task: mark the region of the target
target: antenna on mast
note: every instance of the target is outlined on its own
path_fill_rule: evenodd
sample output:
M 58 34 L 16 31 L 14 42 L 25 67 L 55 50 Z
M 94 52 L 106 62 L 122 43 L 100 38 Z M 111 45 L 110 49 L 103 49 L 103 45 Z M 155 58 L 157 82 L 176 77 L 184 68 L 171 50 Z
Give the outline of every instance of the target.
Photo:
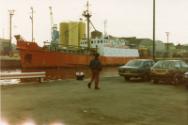
M 86 18 L 87 22 L 87 36 L 88 48 L 90 48 L 90 26 L 89 28 L 90 21 L 90 17 L 93 15 L 90 14 L 89 7 L 89 1 L 87 1 L 86 8 L 86 9 L 83 13 L 82 15 Z

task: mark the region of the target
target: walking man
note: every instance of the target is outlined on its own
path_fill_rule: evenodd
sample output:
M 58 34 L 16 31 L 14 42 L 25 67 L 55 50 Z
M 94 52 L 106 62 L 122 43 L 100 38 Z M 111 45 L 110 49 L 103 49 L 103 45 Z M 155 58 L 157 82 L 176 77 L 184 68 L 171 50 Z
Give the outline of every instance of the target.
M 99 78 L 100 72 L 102 69 L 102 65 L 99 59 L 99 54 L 97 53 L 93 55 L 95 56 L 94 57 L 90 62 L 89 66 L 91 70 L 92 75 L 91 78 L 90 82 L 88 84 L 88 88 L 91 88 L 91 85 L 94 80 L 95 84 L 95 89 L 100 89 L 99 86 Z

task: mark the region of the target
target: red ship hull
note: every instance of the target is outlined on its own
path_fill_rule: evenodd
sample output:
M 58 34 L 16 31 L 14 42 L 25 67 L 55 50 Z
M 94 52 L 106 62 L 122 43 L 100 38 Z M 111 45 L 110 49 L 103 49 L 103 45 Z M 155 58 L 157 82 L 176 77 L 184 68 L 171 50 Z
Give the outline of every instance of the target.
M 17 40 L 17 49 L 18 49 L 20 54 L 21 64 L 22 68 L 26 69 L 29 68 L 54 68 L 65 67 L 84 66 L 88 66 L 89 62 L 90 61 L 92 57 L 91 54 L 86 54 L 70 53 L 66 52 L 50 51 L 47 49 L 40 47 L 34 42 L 27 42 L 23 40 Z M 100 56 L 100 60 L 101 60 L 103 65 L 118 65 L 125 64 L 127 61 L 137 57 L 114 57 Z

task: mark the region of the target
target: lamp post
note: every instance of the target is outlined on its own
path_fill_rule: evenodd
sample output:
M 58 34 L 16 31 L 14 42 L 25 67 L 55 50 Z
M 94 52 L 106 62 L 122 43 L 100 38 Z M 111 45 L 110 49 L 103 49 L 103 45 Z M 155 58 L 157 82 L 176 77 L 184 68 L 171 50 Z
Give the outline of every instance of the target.
M 34 37 L 33 32 L 34 32 L 33 27 L 33 7 L 31 7 L 31 16 L 30 17 L 32 25 L 32 43 L 34 40 L 34 38 L 33 35 Z
M 155 0 L 153 0 L 153 60 L 155 60 Z
M 8 28 L 10 28 L 9 37 L 10 38 L 9 47 L 10 50 L 9 51 L 13 50 L 12 49 L 12 18 L 14 14 L 15 10 L 8 10 L 9 12 L 9 16 L 10 20 L 9 18 L 10 22 L 9 21 L 10 25 L 9 23 L 10 27 Z

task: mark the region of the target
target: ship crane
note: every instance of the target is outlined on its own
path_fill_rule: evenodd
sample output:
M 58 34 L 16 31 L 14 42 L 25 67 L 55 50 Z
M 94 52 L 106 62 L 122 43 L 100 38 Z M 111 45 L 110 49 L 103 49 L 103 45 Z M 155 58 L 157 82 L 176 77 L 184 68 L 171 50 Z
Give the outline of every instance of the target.
M 51 29 L 50 27 L 51 31 L 51 38 L 52 40 L 53 27 L 54 24 L 53 17 L 52 7 L 50 6 L 49 5 L 50 15 L 50 21 Z

